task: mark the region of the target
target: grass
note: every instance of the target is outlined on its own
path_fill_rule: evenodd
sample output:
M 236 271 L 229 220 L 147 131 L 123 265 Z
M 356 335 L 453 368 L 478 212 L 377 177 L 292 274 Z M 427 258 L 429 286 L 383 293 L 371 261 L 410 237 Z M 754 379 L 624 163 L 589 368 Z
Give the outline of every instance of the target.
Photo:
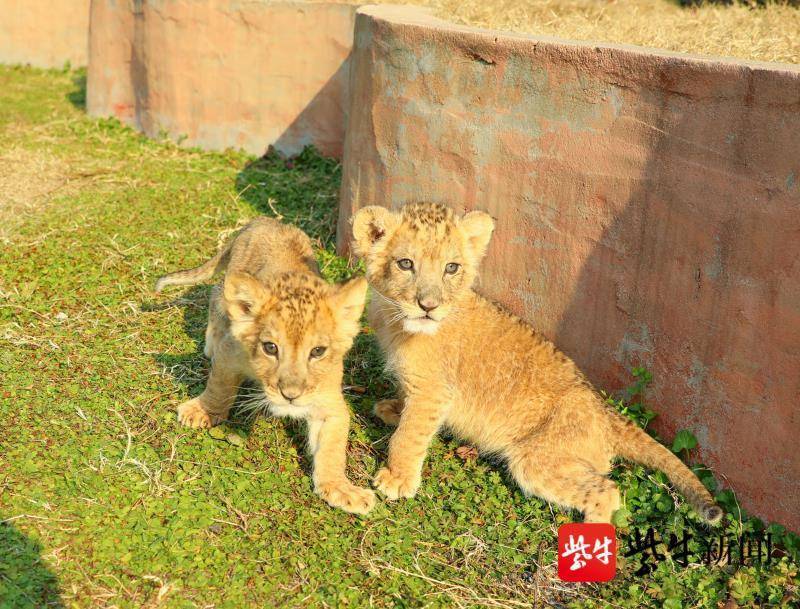
M 684 6 L 677 0 L 491 0 L 377 0 L 397 4 L 416 4 L 431 7 L 438 17 L 468 25 L 570 39 L 633 44 L 681 52 L 775 62 L 800 63 L 800 3 L 768 2 L 761 7 L 754 2 L 699 2 L 695 5 Z
M 302 427 L 274 418 L 231 424 L 218 433 L 192 431 L 177 426 L 174 406 L 201 390 L 208 366 L 200 351 L 209 288 L 201 287 L 155 299 L 149 288 L 159 274 L 205 261 L 232 228 L 262 212 L 299 224 L 317 240 L 321 264 L 330 279 L 346 276 L 354 269 L 332 251 L 340 167 L 309 150 L 290 164 L 274 156 L 258 160 L 238 152 L 215 153 L 181 149 L 170 143 L 148 140 L 112 120 L 89 120 L 81 108 L 80 74 L 0 67 L 0 212 L 6 231 L 0 241 L 0 606 L 4 609 L 53 607 L 216 608 L 288 606 L 473 607 L 585 606 L 590 607 L 731 607 L 797 601 L 797 557 L 792 558 L 793 539 L 772 528 L 789 550 L 764 567 L 707 567 L 694 561 L 686 569 L 668 558 L 649 576 L 635 576 L 639 557 L 624 560 L 617 578 L 609 585 L 567 585 L 556 579 L 554 543 L 557 527 L 574 516 L 536 499 L 525 499 L 496 464 L 472 458 L 451 439 L 435 440 L 417 499 L 381 505 L 362 519 L 329 508 L 312 493 Z M 364 334 L 348 359 L 346 385 L 355 416 L 350 452 L 350 474 L 363 485 L 384 459 L 389 430 L 367 415 L 375 399 L 393 393 L 371 336 Z M 664 476 L 635 467 L 614 474 L 623 486 L 629 526 L 705 534 L 692 513 L 666 486 Z M 652 416 L 635 398 L 617 404 L 645 424 Z M 761 528 L 759 521 L 734 519 L 727 529 L 733 533 Z M 638 370 L 636 394 L 642 392 L 648 378 Z M 735 507 L 734 494 L 725 490 L 728 508 Z

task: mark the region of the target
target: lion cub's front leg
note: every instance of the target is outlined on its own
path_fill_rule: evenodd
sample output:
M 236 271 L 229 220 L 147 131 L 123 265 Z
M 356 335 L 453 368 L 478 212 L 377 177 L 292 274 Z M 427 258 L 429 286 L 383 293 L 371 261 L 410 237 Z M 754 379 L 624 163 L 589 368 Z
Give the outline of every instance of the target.
M 212 369 L 204 392 L 199 396 L 183 403 L 177 409 L 179 422 L 183 425 L 193 428 L 209 428 L 218 424 L 227 418 L 228 413 L 235 400 L 241 377 L 237 370 L 225 355 L 221 353 L 213 360 Z
M 349 425 L 349 411 L 343 401 L 335 410 L 334 414 L 328 414 L 323 418 L 313 418 L 308 421 L 308 447 L 313 459 L 313 479 L 315 491 L 330 505 L 351 513 L 366 514 L 375 506 L 375 495 L 373 491 L 356 486 L 346 478 L 346 453 Z
M 440 428 L 450 403 L 410 396 L 406 400 L 405 407 L 401 410 L 398 428 L 389 442 L 388 465 L 377 472 L 373 482 L 375 487 L 390 500 L 413 497 L 417 492 L 421 479 L 421 471 L 430 441 Z

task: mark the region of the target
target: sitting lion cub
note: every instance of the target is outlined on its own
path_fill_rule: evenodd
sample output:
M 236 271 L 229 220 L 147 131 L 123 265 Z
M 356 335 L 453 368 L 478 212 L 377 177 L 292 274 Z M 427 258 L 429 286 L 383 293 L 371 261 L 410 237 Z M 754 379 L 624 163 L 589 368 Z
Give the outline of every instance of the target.
M 359 320 L 364 307 L 367 285 L 362 277 L 337 285 L 329 285 L 320 276 L 309 238 L 302 231 L 265 217 L 252 221 L 216 256 L 198 268 L 174 273 L 161 278 L 156 285 L 156 292 L 168 285 L 191 285 L 208 279 L 227 266 L 224 283 L 214 289 L 211 299 L 204 354 L 212 359 L 212 369 L 204 393 L 178 406 L 179 421 L 188 427 L 207 428 L 224 420 L 234 402 L 240 382 L 247 377 L 261 384 L 272 415 L 306 419 L 308 426 L 308 447 L 313 459 L 313 479 L 316 492 L 331 505 L 353 513 L 367 513 L 375 504 L 374 492 L 352 485 L 345 476 L 346 452 L 350 414 L 341 392 L 344 357 L 359 330 Z
M 509 470 L 524 492 L 583 511 L 587 522 L 610 522 L 614 511 L 620 506 L 620 495 L 615 483 L 606 477 L 615 455 L 663 470 L 709 523 L 717 523 L 723 514 L 703 485 L 677 457 L 624 417 L 609 409 L 572 361 L 525 323 L 473 292 L 472 285 L 494 227 L 491 217 L 481 211 L 458 216 L 442 205 L 418 203 L 407 205 L 397 213 L 373 206 L 363 208 L 353 217 L 354 251 L 364 259 L 373 297 L 369 306 L 369 320 L 397 378 L 403 399 L 378 402 L 374 412 L 386 423 L 399 425 L 389 443 L 388 466 L 378 471 L 373 484 L 390 499 L 414 496 L 420 483 L 421 470 L 431 438 L 443 424 L 487 452 L 505 457 Z

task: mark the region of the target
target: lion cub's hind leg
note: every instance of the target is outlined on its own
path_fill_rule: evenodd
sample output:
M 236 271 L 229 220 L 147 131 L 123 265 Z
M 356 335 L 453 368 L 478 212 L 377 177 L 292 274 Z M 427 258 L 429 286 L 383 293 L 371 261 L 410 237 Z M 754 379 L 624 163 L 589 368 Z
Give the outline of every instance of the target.
M 398 397 L 394 399 L 386 399 L 378 401 L 375 405 L 373 411 L 374 415 L 380 419 L 385 425 L 396 426 L 399 424 L 401 414 L 404 407 L 404 401 Z
M 616 484 L 586 461 L 567 456 L 562 458 L 537 455 L 535 449 L 528 449 L 525 453 L 509 461 L 509 469 L 514 478 L 526 494 L 535 495 L 557 504 L 582 510 L 585 522 L 610 523 L 614 512 L 620 507 L 620 494 Z

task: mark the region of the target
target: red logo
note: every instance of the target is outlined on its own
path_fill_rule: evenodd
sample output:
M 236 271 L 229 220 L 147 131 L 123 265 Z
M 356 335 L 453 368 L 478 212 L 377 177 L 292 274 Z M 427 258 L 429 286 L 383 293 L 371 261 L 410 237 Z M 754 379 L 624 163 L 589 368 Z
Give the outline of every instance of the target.
M 616 570 L 616 556 L 617 546 L 614 526 L 610 524 L 594 523 L 572 523 L 560 526 L 558 533 L 558 575 L 561 580 L 573 582 L 604 582 L 614 578 Z

